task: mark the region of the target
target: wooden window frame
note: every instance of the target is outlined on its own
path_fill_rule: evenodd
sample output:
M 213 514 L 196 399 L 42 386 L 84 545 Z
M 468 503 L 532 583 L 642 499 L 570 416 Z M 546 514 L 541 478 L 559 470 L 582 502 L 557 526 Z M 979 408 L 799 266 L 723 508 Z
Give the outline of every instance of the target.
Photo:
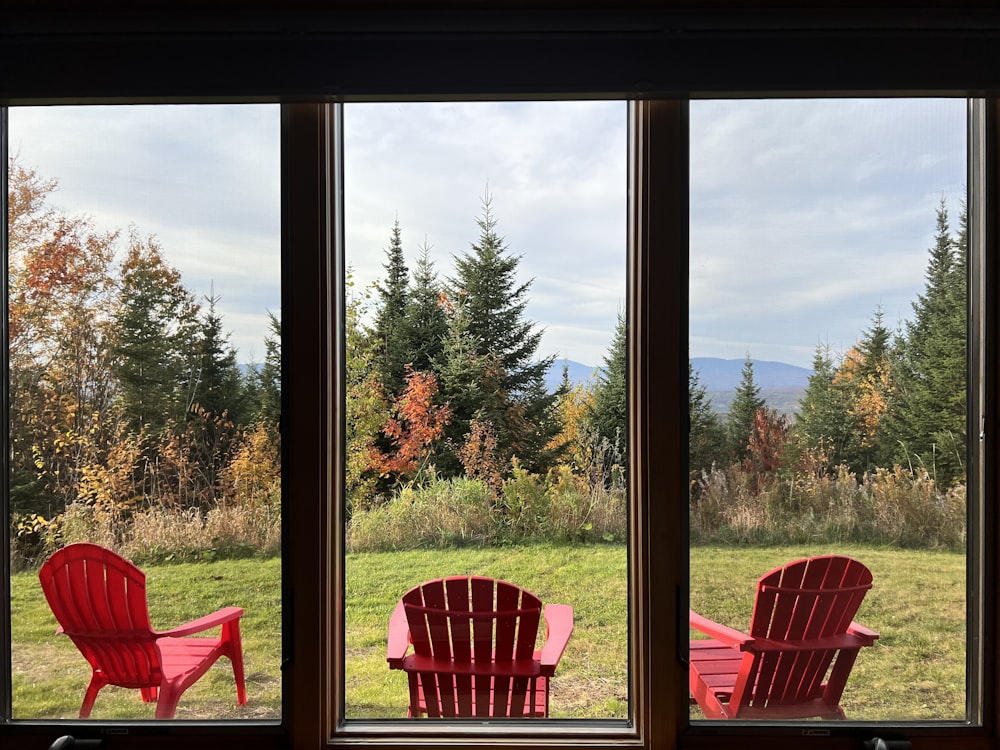
M 281 724 L 120 725 L 0 721 L 0 744 L 12 750 L 41 747 L 63 733 L 103 737 L 107 748 L 195 747 L 321 748 L 327 745 L 496 747 L 693 748 L 816 746 L 854 749 L 873 734 L 906 736 L 917 750 L 950 742 L 956 749 L 993 747 L 998 740 L 998 595 L 983 584 L 970 592 L 971 611 L 981 623 L 982 725 L 973 727 L 852 723 L 803 728 L 768 726 L 688 727 L 685 666 L 687 559 L 685 517 L 687 298 L 687 98 L 697 96 L 955 95 L 984 98 L 973 124 L 983 143 L 968 182 L 983 200 L 975 211 L 970 200 L 970 230 L 983 255 L 981 324 L 983 358 L 972 361 L 986 405 L 1000 398 L 997 321 L 1000 286 L 1000 130 L 995 97 L 1000 88 L 1000 14 L 983 3 L 956 8 L 918 2 L 910 15 L 862 8 L 845 1 L 821 12 L 718 0 L 707 11 L 608 9 L 595 1 L 569 13 L 555 0 L 535 4 L 533 11 L 495 0 L 465 10 L 457 3 L 336 3 L 282 12 L 266 1 L 242 3 L 259 12 L 235 16 L 219 1 L 144 12 L 116 2 L 93 3 L 94 13 L 51 14 L 37 5 L 0 13 L 0 70 L 18 72 L 0 79 L 0 104 L 239 101 L 282 101 L 282 252 L 284 429 L 284 703 Z M 630 151 L 629 351 L 633 464 L 631 495 L 631 722 L 627 727 L 555 721 L 519 734 L 344 725 L 337 655 L 342 652 L 342 543 L 338 534 L 343 434 L 335 412 L 342 390 L 342 305 L 337 283 L 343 272 L 338 117 L 332 100 L 558 97 L 585 98 L 597 96 L 634 99 Z M 997 580 L 998 512 L 985 501 L 972 549 L 981 552 L 983 581 Z M 996 498 L 1000 414 L 986 409 L 981 497 Z M 9 717 L 9 685 L 0 680 L 3 712 Z M 1 632 L 9 640 L 9 601 Z

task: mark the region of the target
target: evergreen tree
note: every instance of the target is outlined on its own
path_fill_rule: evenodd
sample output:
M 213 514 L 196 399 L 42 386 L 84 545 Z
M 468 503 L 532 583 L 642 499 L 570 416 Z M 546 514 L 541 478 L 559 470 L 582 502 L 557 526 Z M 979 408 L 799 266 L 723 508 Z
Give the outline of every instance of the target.
M 849 405 L 844 390 L 835 383 L 837 371 L 828 345 L 818 345 L 814 353 L 812 371 L 805 391 L 800 401 L 795 423 L 794 438 L 800 450 L 810 451 L 814 460 L 824 456 L 826 467 L 832 467 L 844 461 L 851 441 L 851 429 L 848 415 Z
M 459 297 L 454 305 L 450 303 L 447 334 L 442 342 L 442 348 L 433 361 L 433 369 L 438 375 L 440 398 L 450 406 L 452 413 L 451 422 L 445 427 L 444 438 L 451 450 L 438 458 L 437 470 L 445 477 L 461 474 L 463 469 L 457 453 L 464 443 L 474 419 L 487 419 L 483 405 L 489 395 L 487 388 L 488 357 L 479 353 L 478 343 L 470 332 L 463 297 Z M 502 423 L 496 427 L 503 428 L 503 419 L 498 420 Z M 497 414 L 492 414 L 491 419 L 497 419 Z
M 400 336 L 406 352 L 406 361 L 410 363 L 415 371 L 431 370 L 432 362 L 441 354 L 444 339 L 448 332 L 448 319 L 444 302 L 444 292 L 433 263 L 429 257 L 429 248 L 425 242 L 422 246 L 412 274 L 412 287 L 408 299 L 405 317 L 402 322 Z
M 488 409 L 495 414 L 505 413 L 506 425 L 493 423 L 497 431 L 498 451 L 501 455 L 517 456 L 526 470 L 544 472 L 553 458 L 545 448 L 560 430 L 554 394 L 547 393 L 544 376 L 554 361 L 554 355 L 538 360 L 534 360 L 543 332 L 523 318 L 531 282 L 517 283 L 516 272 L 520 258 L 508 253 L 502 237 L 498 236 L 489 198 L 483 200 L 483 217 L 477 221 L 481 235 L 468 253 L 455 259 L 456 276 L 448 281 L 452 301 L 462 299 L 462 309 L 468 320 L 468 330 L 478 355 L 489 359 L 489 382 L 497 381 L 491 392 L 482 392 L 488 403 L 507 405 L 502 408 Z M 461 415 L 456 407 L 452 418 L 465 419 L 473 415 Z
M 892 361 L 891 334 L 884 324 L 884 314 L 880 306 L 874 314 L 872 322 L 852 352 L 855 356 L 847 358 L 841 367 L 841 375 L 844 379 L 843 388 L 847 391 L 853 430 L 851 447 L 846 461 L 854 471 L 860 474 L 886 464 L 886 460 L 894 451 L 886 435 L 887 421 L 887 411 L 892 401 Z
M 278 425 L 280 421 L 281 403 L 281 321 L 269 310 L 269 332 L 265 338 L 265 358 L 258 375 L 259 389 L 259 400 L 260 414 L 265 421 L 273 425 Z
M 593 390 L 593 404 L 591 408 L 590 422 L 598 438 L 617 448 L 617 452 L 623 457 L 628 455 L 627 354 L 627 323 L 625 314 L 619 311 L 612 341 L 603 361 L 603 369 L 599 371 Z
M 934 246 L 930 249 L 924 291 L 913 304 L 914 316 L 907 324 L 897 363 L 896 395 L 891 426 L 896 449 L 896 460 L 904 466 L 921 466 L 942 484 L 964 480 L 966 455 L 967 331 L 967 243 L 964 215 L 958 240 L 950 235 L 947 209 L 943 199 L 937 211 L 937 223 Z
M 365 312 L 363 301 L 349 291 L 345 304 L 345 428 L 346 434 L 345 483 L 348 516 L 356 508 L 368 508 L 378 499 L 379 479 L 371 464 L 370 453 L 373 446 L 384 449 L 388 446 L 388 441 L 378 444 L 390 415 L 389 404 L 380 381 L 377 360 L 371 338 L 361 322 Z M 348 290 L 353 289 L 353 276 L 348 268 L 346 284 Z
M 230 419 L 237 423 L 244 423 L 245 419 L 241 382 L 235 351 L 230 344 L 228 334 L 223 332 L 221 317 L 215 309 L 219 298 L 213 294 L 206 298 L 207 304 L 201 323 L 201 328 L 197 346 L 198 360 L 197 378 L 193 383 L 193 392 L 189 401 L 198 405 L 210 414 L 219 416 L 227 412 Z
M 741 374 L 741 381 L 735 392 L 735 396 L 729 407 L 727 418 L 727 434 L 730 453 L 737 460 L 741 460 L 748 454 L 748 442 L 754 427 L 757 412 L 766 407 L 765 401 L 760 395 L 760 389 L 754 380 L 753 363 L 748 353 Z
M 688 390 L 689 412 L 689 470 L 693 477 L 704 471 L 710 470 L 712 466 L 724 460 L 726 456 L 726 432 L 719 415 L 714 412 L 705 386 L 700 383 L 698 375 L 689 360 L 689 383 Z
M 157 431 L 170 419 L 180 421 L 190 407 L 197 367 L 197 304 L 182 283 L 180 273 L 167 264 L 154 240 L 143 241 L 133 233 L 128 251 L 122 264 L 118 308 L 115 321 L 114 370 L 120 389 L 120 400 L 129 423 L 134 430 L 146 425 Z
M 404 260 L 400 227 L 397 219 L 393 226 L 389 246 L 386 250 L 387 261 L 384 265 L 386 276 L 383 282 L 375 285 L 377 293 L 373 337 L 380 366 L 382 383 L 388 394 L 400 393 L 405 381 L 405 366 L 409 361 L 404 332 L 409 296 L 408 270 Z

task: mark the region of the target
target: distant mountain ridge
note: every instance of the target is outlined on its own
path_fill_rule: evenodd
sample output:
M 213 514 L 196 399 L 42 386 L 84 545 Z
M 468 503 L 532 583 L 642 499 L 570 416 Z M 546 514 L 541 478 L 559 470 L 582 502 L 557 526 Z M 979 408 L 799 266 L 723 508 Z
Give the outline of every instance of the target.
M 735 389 L 741 381 L 745 359 L 726 359 L 706 357 L 696 357 L 691 360 L 693 370 L 698 376 L 699 383 L 710 391 Z M 789 388 L 806 388 L 812 371 L 808 369 L 780 362 L 752 359 L 754 380 L 761 389 Z
M 775 361 L 753 360 L 754 379 L 769 407 L 788 415 L 793 415 L 813 373 L 810 369 Z M 715 411 L 725 413 L 742 378 L 744 359 L 727 359 L 707 357 L 694 357 L 691 362 L 699 382 L 705 389 Z M 546 385 L 550 392 L 556 389 L 562 382 L 564 365 L 567 369 L 569 378 L 573 385 L 584 384 L 596 378 L 601 368 L 566 359 L 555 361 L 546 376 Z
M 813 372 L 809 369 L 781 362 L 750 359 L 753 364 L 754 381 L 760 389 L 760 394 L 769 408 L 789 416 L 795 413 Z M 693 369 L 697 375 L 699 383 L 705 388 L 714 411 L 725 414 L 741 381 L 745 359 L 727 359 L 704 357 L 696 357 L 691 360 Z
M 587 365 L 567 359 L 557 359 L 547 372 L 545 380 L 548 392 L 552 392 L 562 384 L 564 366 L 567 370 L 569 380 L 572 385 L 585 384 L 592 379 L 596 379 L 598 371 L 602 368 Z

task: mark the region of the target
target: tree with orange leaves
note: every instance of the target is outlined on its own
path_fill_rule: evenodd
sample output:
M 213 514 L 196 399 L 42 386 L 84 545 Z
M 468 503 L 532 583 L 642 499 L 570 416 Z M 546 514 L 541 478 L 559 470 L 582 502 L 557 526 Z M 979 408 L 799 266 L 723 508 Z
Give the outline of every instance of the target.
M 438 388 L 436 374 L 428 371 L 415 371 L 408 365 L 403 391 L 391 406 L 392 415 L 383 429 L 384 435 L 391 441 L 392 449 L 386 452 L 373 445 L 369 449 L 369 459 L 372 467 L 383 476 L 394 476 L 397 484 L 417 478 L 434 453 L 435 443 L 441 438 L 444 428 L 452 416 L 449 405 L 434 403 Z

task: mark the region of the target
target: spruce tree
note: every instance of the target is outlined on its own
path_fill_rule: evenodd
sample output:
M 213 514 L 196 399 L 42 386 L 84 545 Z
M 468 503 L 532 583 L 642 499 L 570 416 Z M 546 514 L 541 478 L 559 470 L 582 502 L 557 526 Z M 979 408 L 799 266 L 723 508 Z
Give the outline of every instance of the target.
M 229 342 L 229 336 L 222 330 L 223 321 L 216 308 L 219 297 L 213 295 L 207 297 L 207 306 L 202 317 L 198 342 L 197 379 L 194 384 L 190 400 L 212 415 L 218 416 L 228 412 L 229 419 L 242 424 L 245 416 L 240 378 L 235 351 Z
M 891 424 L 896 450 L 896 460 L 904 466 L 922 466 L 935 479 L 944 485 L 964 479 L 966 454 L 967 330 L 967 242 L 963 216 L 959 239 L 955 240 L 950 233 L 947 208 L 943 199 L 937 211 L 937 224 L 934 246 L 930 249 L 924 291 L 913 304 L 914 316 L 907 324 L 897 363 L 896 394 Z
M 617 448 L 621 458 L 628 455 L 627 354 L 627 323 L 625 314 L 619 311 L 613 338 L 603 361 L 604 366 L 598 373 L 593 390 L 593 404 L 591 408 L 590 422 L 598 438 Z
M 849 364 L 853 365 L 850 379 L 845 378 L 843 386 L 848 392 L 853 430 L 852 449 L 847 461 L 853 470 L 860 474 L 886 464 L 887 459 L 895 452 L 887 435 L 888 413 L 893 397 L 893 374 L 891 334 L 884 324 L 884 312 L 879 306 L 875 312 L 870 326 L 864 332 L 855 349 L 857 356 L 851 363 L 846 362 L 841 366 L 845 371 Z
M 716 464 L 724 460 L 726 456 L 726 433 L 721 419 L 714 411 L 705 386 L 700 383 L 699 377 L 689 360 L 688 402 L 689 406 L 689 471 L 694 478 L 703 471 L 709 471 Z
M 729 448 L 731 454 L 737 460 L 741 460 L 748 454 L 748 441 L 753 428 L 757 412 L 767 406 L 760 394 L 760 389 L 754 380 L 753 363 L 748 353 L 741 374 L 741 381 L 735 392 L 735 396 L 729 406 L 726 423 Z
M 406 353 L 406 361 L 412 364 L 414 371 L 431 370 L 432 363 L 441 353 L 445 337 L 448 333 L 448 322 L 443 287 L 429 255 L 429 248 L 425 242 L 421 247 L 412 275 L 412 285 L 407 302 L 406 313 L 401 325 L 400 338 Z
M 455 260 L 455 276 L 449 280 L 449 295 L 453 303 L 461 298 L 463 311 L 467 317 L 469 334 L 477 347 L 476 353 L 490 361 L 490 382 L 497 380 L 492 392 L 483 394 L 487 402 L 507 404 L 504 409 L 490 408 L 491 412 L 505 411 L 507 425 L 493 424 L 498 433 L 499 452 L 518 458 L 527 470 L 544 472 L 554 459 L 545 448 L 560 430 L 555 404 L 555 395 L 546 391 L 545 376 L 556 356 L 535 359 L 542 335 L 533 322 L 524 319 L 531 282 L 517 282 L 517 269 L 521 257 L 509 253 L 503 239 L 496 231 L 496 221 L 492 214 L 491 199 L 487 196 L 483 201 L 483 217 L 477 220 L 481 235 L 469 251 Z M 499 437 L 505 431 L 505 440 Z
M 373 337 L 380 366 L 382 383 L 388 394 L 397 394 L 402 390 L 405 380 L 405 367 L 409 360 L 403 335 L 409 298 L 409 279 L 403 251 L 400 225 L 396 219 L 391 233 L 389 246 L 385 250 L 387 261 L 384 265 L 386 275 L 383 281 L 374 285 L 377 292 Z
M 143 241 L 133 234 L 121 271 L 119 302 L 114 323 L 114 369 L 120 388 L 120 399 L 125 415 L 134 430 L 148 424 L 155 432 L 170 419 L 180 420 L 190 406 L 197 370 L 197 304 L 182 284 L 180 273 L 166 263 L 156 242 L 151 239 Z
M 442 341 L 441 350 L 433 360 L 433 368 L 438 376 L 440 398 L 449 404 L 452 412 L 451 422 L 444 429 L 445 440 L 450 450 L 438 459 L 437 471 L 445 476 L 461 475 L 463 468 L 457 454 L 469 434 L 472 419 L 486 419 L 484 404 L 486 397 L 488 358 L 480 354 L 478 343 L 470 332 L 463 297 L 459 297 L 455 303 L 450 303 L 447 334 Z M 500 419 L 501 424 L 494 427 L 503 428 L 504 419 Z
M 800 451 L 810 451 L 813 460 L 822 456 L 826 458 L 825 465 L 829 468 L 845 461 L 852 439 L 849 413 L 850 405 L 845 392 L 836 381 L 837 369 L 828 345 L 818 345 L 814 353 L 811 372 L 805 392 L 800 400 L 793 435 Z
M 265 349 L 265 358 L 258 375 L 259 389 L 259 405 L 261 417 L 268 423 L 272 425 L 279 425 L 281 406 L 281 322 L 272 312 L 268 311 L 269 331 L 264 341 Z

